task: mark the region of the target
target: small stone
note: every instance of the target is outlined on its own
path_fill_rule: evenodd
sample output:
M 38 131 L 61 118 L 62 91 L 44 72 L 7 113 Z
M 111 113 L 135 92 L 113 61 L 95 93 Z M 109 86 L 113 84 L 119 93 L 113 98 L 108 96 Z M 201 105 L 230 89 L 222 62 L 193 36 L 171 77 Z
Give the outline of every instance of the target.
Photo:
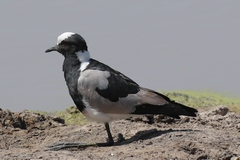
M 198 157 L 197 160 L 204 160 L 208 159 L 208 155 L 202 155 Z
M 65 122 L 65 120 L 57 116 L 55 116 L 51 119 L 54 121 L 64 124 Z
M 148 142 L 146 142 L 145 145 L 152 145 L 154 143 L 150 141 Z
M 210 114 L 208 115 L 219 115 L 224 116 L 228 113 L 229 109 L 225 106 L 223 105 L 221 105 L 217 107 L 208 113 Z
M 117 142 L 123 142 L 125 139 L 121 133 L 119 133 L 118 136 Z
M 239 123 L 237 124 L 236 125 L 236 129 L 240 129 L 240 123 Z
M 179 123 L 181 124 L 186 123 L 190 121 L 190 118 L 188 117 L 183 117 Z

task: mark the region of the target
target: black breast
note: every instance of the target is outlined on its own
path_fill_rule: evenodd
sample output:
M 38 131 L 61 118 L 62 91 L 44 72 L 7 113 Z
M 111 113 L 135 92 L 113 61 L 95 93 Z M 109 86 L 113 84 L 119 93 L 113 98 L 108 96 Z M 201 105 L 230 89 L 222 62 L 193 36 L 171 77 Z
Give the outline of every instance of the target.
M 80 62 L 79 61 L 75 55 L 71 56 L 69 56 L 65 57 L 63 65 L 63 70 L 66 83 L 68 87 L 69 93 L 78 109 L 81 111 L 85 108 L 83 103 L 82 100 L 82 95 L 78 92 L 77 87 L 78 79 L 80 75 L 80 71 L 79 70 L 80 66 Z

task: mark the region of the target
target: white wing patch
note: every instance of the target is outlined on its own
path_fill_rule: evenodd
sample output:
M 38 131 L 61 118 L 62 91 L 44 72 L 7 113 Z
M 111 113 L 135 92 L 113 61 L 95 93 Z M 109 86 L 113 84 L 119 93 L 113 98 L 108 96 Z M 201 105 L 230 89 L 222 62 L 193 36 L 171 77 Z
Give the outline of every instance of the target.
M 64 33 L 59 36 L 58 35 L 57 44 L 58 45 L 65 39 L 73 35 L 74 34 L 76 33 L 70 32 L 66 32 Z
M 110 77 L 110 73 L 107 71 L 91 70 L 86 70 L 82 72 L 81 72 L 80 76 L 78 80 L 78 87 L 86 89 L 95 90 L 97 88 L 101 90 L 105 89 L 107 88 L 109 83 L 107 78 Z

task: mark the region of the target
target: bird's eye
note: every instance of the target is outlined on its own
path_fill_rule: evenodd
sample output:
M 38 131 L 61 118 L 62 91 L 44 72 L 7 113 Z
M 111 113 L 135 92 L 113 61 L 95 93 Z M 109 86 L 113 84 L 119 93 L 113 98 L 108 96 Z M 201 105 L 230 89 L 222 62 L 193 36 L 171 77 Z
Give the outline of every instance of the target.
M 68 43 L 62 42 L 61 45 L 66 46 L 67 44 Z

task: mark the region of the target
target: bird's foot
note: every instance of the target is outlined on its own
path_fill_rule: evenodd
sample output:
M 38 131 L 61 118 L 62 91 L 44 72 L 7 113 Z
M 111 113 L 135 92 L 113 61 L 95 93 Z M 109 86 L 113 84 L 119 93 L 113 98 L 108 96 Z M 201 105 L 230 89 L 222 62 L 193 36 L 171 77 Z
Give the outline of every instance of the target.
M 77 142 L 61 142 L 55 143 L 46 147 L 44 150 L 45 151 L 57 151 L 62 149 L 71 148 L 82 148 L 93 147 L 97 146 L 102 147 L 113 146 L 114 142 L 113 141 L 109 141 L 105 143 L 98 143 L 92 144 Z
M 96 146 L 102 147 L 113 146 L 114 144 L 114 142 L 112 138 L 111 140 L 109 140 L 105 143 L 97 143 Z

